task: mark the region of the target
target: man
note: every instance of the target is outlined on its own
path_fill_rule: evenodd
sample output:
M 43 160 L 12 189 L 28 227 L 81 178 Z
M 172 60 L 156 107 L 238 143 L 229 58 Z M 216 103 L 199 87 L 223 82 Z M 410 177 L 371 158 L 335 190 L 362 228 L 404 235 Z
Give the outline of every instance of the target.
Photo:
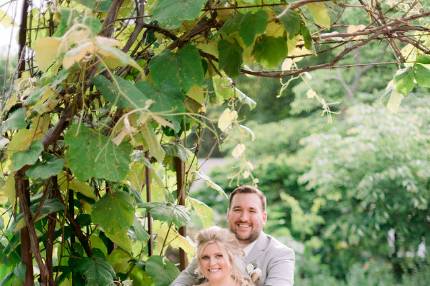
M 260 269 L 261 273 L 261 277 L 256 286 L 293 286 L 294 280 L 294 270 L 295 256 L 293 250 L 284 245 L 279 241 L 263 232 L 263 228 L 267 220 L 266 205 L 266 198 L 262 192 L 256 188 L 244 185 L 237 188 L 230 194 L 229 207 L 227 214 L 227 218 L 230 230 L 234 233 L 241 245 L 245 254 L 245 262 L 248 268 L 252 267 Z M 191 286 L 197 283 L 195 271 L 196 267 L 196 258 L 178 277 L 170 286 Z

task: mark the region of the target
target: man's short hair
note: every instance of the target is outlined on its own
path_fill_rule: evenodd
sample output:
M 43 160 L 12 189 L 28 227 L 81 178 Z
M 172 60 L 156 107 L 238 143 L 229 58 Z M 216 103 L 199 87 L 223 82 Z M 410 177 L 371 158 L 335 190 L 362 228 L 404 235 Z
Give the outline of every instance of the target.
M 240 194 L 255 194 L 260 198 L 262 206 L 263 211 L 267 210 L 266 209 L 266 200 L 267 202 L 265 195 L 258 189 L 252 186 L 248 185 L 243 185 L 234 189 L 229 198 L 229 209 L 231 206 L 232 200 L 235 195 L 239 193 Z

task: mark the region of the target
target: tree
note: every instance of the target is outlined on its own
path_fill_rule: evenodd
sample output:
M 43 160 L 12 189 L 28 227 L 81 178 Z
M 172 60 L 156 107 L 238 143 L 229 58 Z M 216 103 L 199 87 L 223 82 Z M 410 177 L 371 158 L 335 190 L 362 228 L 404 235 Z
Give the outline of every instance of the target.
M 23 1 L 21 25 L 19 35 L 19 62 L 13 91 L 2 100 L 2 194 L 7 194 L 6 212 L 9 218 L 4 229 L 2 250 L 2 271 L 9 271 L 3 282 L 22 279 L 24 285 L 34 285 L 33 261 L 38 265 L 40 285 L 56 285 L 72 280 L 74 284 L 111 285 L 130 278 L 140 285 L 168 285 L 178 271 L 164 256 L 167 246 L 181 249 L 181 268 L 185 263 L 184 252 L 192 256 L 192 247 L 184 237 L 190 210 L 199 213 L 205 224 L 210 224 L 209 209 L 204 203 L 186 196 L 186 189 L 197 173 L 195 154 L 199 148 L 199 142 L 184 146 L 185 138 L 192 132 L 199 134 L 204 126 L 216 129 L 204 115 L 209 105 L 227 103 L 229 107 L 224 110 L 218 122 L 219 129 L 226 134 L 234 128 L 247 129 L 239 125 L 236 109 L 245 104 L 253 107 L 255 102 L 238 89 L 234 82 L 241 74 L 282 78 L 318 69 L 333 68 L 349 53 L 374 41 L 387 40 L 400 63 L 413 62 L 412 66 L 401 70 L 395 79 L 395 90 L 406 94 L 417 84 L 426 86 L 428 82 L 426 27 L 421 23 L 430 12 L 403 11 L 395 7 L 358 1 L 354 4 L 310 0 L 290 1 L 222 1 L 186 0 L 180 5 L 175 1 L 86 0 L 64 1 L 41 1 L 41 7 L 32 7 L 31 1 Z M 345 32 L 341 25 L 332 25 L 332 21 L 346 9 L 365 11 L 372 17 L 367 26 Z M 291 60 L 305 57 L 313 57 L 325 52 L 327 48 L 336 54 L 327 62 L 310 65 Z M 399 49 L 399 43 L 408 44 L 417 60 L 403 57 Z M 259 68 L 277 68 L 285 58 L 283 71 L 263 70 Z M 160 268 L 166 275 L 160 277 Z M 250 63 L 255 69 L 246 68 Z

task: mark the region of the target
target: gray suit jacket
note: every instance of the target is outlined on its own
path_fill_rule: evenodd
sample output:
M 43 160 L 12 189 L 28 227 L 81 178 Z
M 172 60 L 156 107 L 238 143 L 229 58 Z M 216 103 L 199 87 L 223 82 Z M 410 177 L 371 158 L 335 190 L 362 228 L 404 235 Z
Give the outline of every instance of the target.
M 293 286 L 294 280 L 294 268 L 295 258 L 294 251 L 283 244 L 274 238 L 262 232 L 256 242 L 256 243 L 249 253 L 244 259 L 246 265 L 251 264 L 260 269 L 262 273 L 261 279 L 257 282 L 257 286 Z M 197 266 L 196 259 L 193 259 L 192 263 L 182 272 L 170 286 L 191 286 L 198 283 L 197 278 L 194 272 Z

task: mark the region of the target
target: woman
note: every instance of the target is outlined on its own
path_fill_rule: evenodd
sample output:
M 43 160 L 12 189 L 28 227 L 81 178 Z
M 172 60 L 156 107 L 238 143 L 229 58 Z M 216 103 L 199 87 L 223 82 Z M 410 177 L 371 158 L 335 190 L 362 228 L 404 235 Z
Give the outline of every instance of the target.
M 225 229 L 217 227 L 210 227 L 210 228 L 200 231 L 197 236 L 197 255 L 198 265 L 197 272 L 206 279 L 200 286 L 254 286 L 254 284 L 248 277 L 244 277 L 241 271 L 241 267 L 245 268 L 240 258 L 243 254 L 240 246 L 234 235 L 229 231 Z

